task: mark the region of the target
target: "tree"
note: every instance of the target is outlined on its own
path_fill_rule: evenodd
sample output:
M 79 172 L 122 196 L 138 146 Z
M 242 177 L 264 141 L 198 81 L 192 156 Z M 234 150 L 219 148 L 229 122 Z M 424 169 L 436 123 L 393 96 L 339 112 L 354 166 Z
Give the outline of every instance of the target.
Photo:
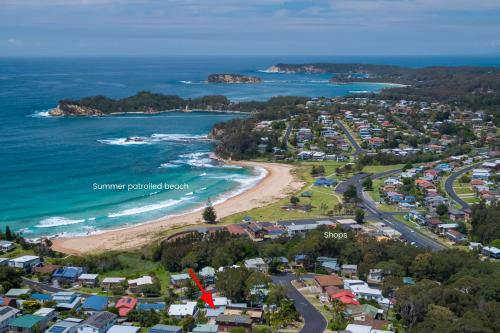
M 356 222 L 361 223 L 363 223 L 365 215 L 365 214 L 364 210 L 360 208 L 356 208 L 355 213 L 355 218 Z
M 216 213 L 209 199 L 205 208 L 202 215 L 205 222 L 208 223 L 213 224 L 215 223 L 217 218 Z
M 448 206 L 444 204 L 439 204 L 436 208 L 436 212 L 438 215 L 443 216 L 447 214 L 448 212 Z
M 343 194 L 343 198 L 344 202 L 348 203 L 357 200 L 357 193 L 356 188 L 354 185 L 350 185 L 347 189 Z
M 373 182 L 371 178 L 372 177 L 367 177 L 363 182 L 363 187 L 367 190 L 372 190 L 373 188 Z
M 13 236 L 13 235 L 9 226 L 7 225 L 5 229 L 5 236 L 6 240 L 11 241 L 12 241 L 14 237 Z
M 18 288 L 21 286 L 23 273 L 22 271 L 11 267 L 0 267 L 0 285 L 3 289 L 5 292 L 12 288 Z
M 297 205 L 300 201 L 300 199 L 298 197 L 294 196 L 293 195 L 290 199 L 290 203 L 294 205 Z
M 41 308 L 41 303 L 36 300 L 25 300 L 22 305 L 23 309 L 26 313 L 31 314 Z
M 462 183 L 469 183 L 471 179 L 470 178 L 470 177 L 464 174 L 464 175 L 460 177 L 459 182 Z

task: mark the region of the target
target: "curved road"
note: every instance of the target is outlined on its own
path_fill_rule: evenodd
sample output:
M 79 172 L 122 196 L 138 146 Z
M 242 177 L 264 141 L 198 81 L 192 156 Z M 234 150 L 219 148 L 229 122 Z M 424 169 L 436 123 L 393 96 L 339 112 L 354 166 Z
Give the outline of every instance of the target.
M 362 203 L 358 205 L 369 213 L 371 217 L 379 220 L 383 222 L 399 232 L 400 232 L 403 237 L 417 246 L 424 248 L 428 248 L 433 251 L 437 251 L 445 249 L 443 245 L 429 237 L 417 232 L 411 228 L 394 218 L 395 213 L 379 211 L 375 202 L 363 194 L 362 185 L 362 180 L 371 175 L 364 173 L 360 173 L 348 179 L 337 186 L 335 191 L 340 194 L 346 191 L 349 186 L 351 185 L 355 186 L 358 194 L 358 197 L 362 199 Z M 374 179 L 383 178 L 400 171 L 399 169 L 397 170 L 391 170 L 372 175 L 371 178 Z
M 284 286 L 287 297 L 294 300 L 294 304 L 298 312 L 300 313 L 304 320 L 304 325 L 299 333 L 321 333 L 326 329 L 327 321 L 319 311 L 312 305 L 309 302 L 290 282 L 296 278 L 291 274 L 281 274 L 279 275 L 271 275 L 273 284 L 279 284 Z
M 446 180 L 444 185 L 445 189 L 445 190 L 452 199 L 456 202 L 462 206 L 462 208 L 469 208 L 470 204 L 466 202 L 461 198 L 458 196 L 453 187 L 454 182 L 463 174 L 476 168 L 486 161 L 495 160 L 493 159 L 487 159 L 464 168 L 452 173 Z

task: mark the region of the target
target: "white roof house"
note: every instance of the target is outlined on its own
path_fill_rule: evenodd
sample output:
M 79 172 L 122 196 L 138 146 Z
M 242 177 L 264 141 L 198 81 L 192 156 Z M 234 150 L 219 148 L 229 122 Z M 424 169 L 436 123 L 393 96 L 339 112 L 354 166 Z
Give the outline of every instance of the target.
M 189 316 L 194 316 L 196 312 L 197 308 L 197 306 L 196 308 L 197 302 L 188 302 L 184 304 L 174 304 L 170 305 L 168 312 L 169 317 L 170 316 L 180 317 Z
M 119 284 L 125 281 L 126 279 L 122 277 L 107 277 L 103 279 L 102 283 L 105 284 Z
M 141 329 L 141 327 L 133 326 L 118 325 L 114 325 L 106 332 L 109 333 L 139 333 Z
M 92 281 L 97 279 L 98 278 L 98 274 L 93 274 L 83 273 L 85 274 L 81 274 L 78 278 L 80 280 L 87 280 Z
M 142 276 L 142 277 L 135 279 L 129 280 L 128 283 L 130 285 L 142 286 L 143 285 L 153 284 L 153 280 L 151 276 Z
M 8 265 L 11 267 L 13 267 L 25 269 L 31 268 L 36 265 L 40 263 L 41 261 L 39 256 L 35 256 L 25 255 L 27 256 L 23 256 L 9 260 Z

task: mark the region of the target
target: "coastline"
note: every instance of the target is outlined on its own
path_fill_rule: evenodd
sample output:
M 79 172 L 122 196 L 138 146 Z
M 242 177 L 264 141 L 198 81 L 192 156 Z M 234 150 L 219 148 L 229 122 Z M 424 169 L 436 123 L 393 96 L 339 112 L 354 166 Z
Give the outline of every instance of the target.
M 201 209 L 182 214 L 164 217 L 137 225 L 107 231 L 97 234 L 75 237 L 53 239 L 52 249 L 66 254 L 79 255 L 95 252 L 101 252 L 113 250 L 129 250 L 139 248 L 157 240 L 161 233 L 171 228 L 203 223 L 201 216 Z M 228 164 L 239 165 L 245 167 L 266 169 L 267 174 L 254 186 L 223 201 L 214 204 L 218 219 L 266 205 L 272 202 L 276 201 L 301 188 L 303 183 L 295 179 L 291 172 L 294 167 L 288 164 L 269 163 L 245 161 L 224 161 Z
M 58 112 L 59 108 L 55 107 L 55 108 L 47 109 L 49 110 L 42 113 L 46 113 L 46 117 L 60 118 L 69 117 L 110 117 L 124 115 L 150 115 L 152 116 L 167 113 L 173 113 L 177 112 L 186 113 L 209 113 L 236 114 L 252 114 L 249 112 L 233 110 L 212 110 L 192 109 L 188 110 L 184 109 L 174 109 L 164 110 L 153 112 L 144 111 L 124 112 L 113 112 L 105 114 L 66 114 L 62 111 Z

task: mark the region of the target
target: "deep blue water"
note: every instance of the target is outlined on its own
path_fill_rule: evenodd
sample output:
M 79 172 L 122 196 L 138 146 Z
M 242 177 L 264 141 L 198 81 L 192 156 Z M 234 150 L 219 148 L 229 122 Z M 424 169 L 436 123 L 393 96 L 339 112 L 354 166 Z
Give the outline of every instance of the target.
M 207 157 L 214 145 L 204 138 L 214 123 L 231 119 L 235 115 L 223 114 L 186 114 L 176 113 L 153 116 L 123 116 L 104 118 L 51 118 L 42 116 L 62 98 L 76 98 L 99 94 L 117 98 L 127 96 L 143 90 L 193 97 L 210 94 L 223 94 L 236 101 L 253 100 L 264 100 L 277 95 L 330 96 L 344 95 L 359 91 L 377 91 L 384 86 L 375 83 L 336 85 L 328 83 L 329 75 L 270 74 L 259 71 L 279 62 L 300 63 L 322 61 L 381 63 L 416 67 L 434 65 L 461 65 L 498 66 L 500 62 L 498 58 L 435 57 L 183 57 L 170 58 L 0 58 L 0 228 L 8 225 L 31 236 L 66 233 L 79 234 L 140 222 L 198 207 L 208 199 L 219 200 L 255 182 L 258 176 L 245 169 L 220 166 Z M 149 183 L 187 184 L 189 189 L 157 191 L 153 190 L 131 191 L 93 190 L 93 184 L 130 184 Z M 238 85 L 206 84 L 208 74 L 221 72 L 260 75 L 265 82 L 257 85 Z M 124 142 L 126 137 L 142 137 L 144 141 L 137 144 Z

